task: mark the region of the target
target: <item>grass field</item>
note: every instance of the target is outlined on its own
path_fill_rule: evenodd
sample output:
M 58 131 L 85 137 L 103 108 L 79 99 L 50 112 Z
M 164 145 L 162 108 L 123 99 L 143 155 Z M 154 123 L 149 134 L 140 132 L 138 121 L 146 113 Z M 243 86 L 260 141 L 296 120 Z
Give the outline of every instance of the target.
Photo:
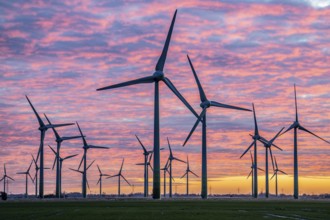
M 330 201 L 309 201 L 277 200 L 267 200 L 261 199 L 256 201 L 250 200 L 227 200 L 223 199 L 219 200 L 209 200 L 205 201 L 199 200 L 163 200 L 159 201 L 147 200 L 123 200 L 95 201 L 88 200 L 68 201 L 14 201 L 0 202 L 0 219 L 31 219 L 35 220 L 40 219 L 135 219 L 155 219 L 159 220 L 188 219 L 250 219 L 330 219 Z

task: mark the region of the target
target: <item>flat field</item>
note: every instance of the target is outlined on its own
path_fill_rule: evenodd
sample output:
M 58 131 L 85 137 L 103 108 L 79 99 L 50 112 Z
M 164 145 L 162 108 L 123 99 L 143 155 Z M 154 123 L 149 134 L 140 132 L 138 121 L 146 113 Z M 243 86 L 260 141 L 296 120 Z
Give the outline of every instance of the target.
M 178 219 L 182 220 L 187 219 L 192 220 L 209 219 L 308 219 L 330 219 L 330 200 L 301 200 L 297 201 L 291 200 L 271 200 L 261 199 L 255 200 L 241 199 L 216 199 L 212 199 L 205 201 L 198 199 L 195 200 L 191 199 L 187 200 L 179 199 L 154 201 L 150 199 L 129 199 L 107 200 L 65 200 L 57 201 L 53 199 L 51 200 L 31 200 L 23 200 L 0 202 L 0 219 L 31 219 L 35 220 L 42 219 L 59 219 L 63 220 L 68 219 L 133 219 L 142 219 L 171 220 Z

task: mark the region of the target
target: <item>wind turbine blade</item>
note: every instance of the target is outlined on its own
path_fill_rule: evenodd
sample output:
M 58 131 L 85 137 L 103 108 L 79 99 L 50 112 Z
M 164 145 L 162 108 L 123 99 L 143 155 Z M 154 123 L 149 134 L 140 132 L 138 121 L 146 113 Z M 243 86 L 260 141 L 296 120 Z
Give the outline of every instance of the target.
M 181 179 L 187 175 L 187 173 L 186 171 L 182 177 L 179 178 Z
M 275 165 L 275 166 L 278 171 L 278 167 L 276 157 L 274 155 Z
M 55 128 L 53 126 L 52 129 L 55 135 L 56 139 L 60 139 L 60 137 Z M 52 124 L 46 114 L 44 112 L 44 115 L 49 124 L 52 125 Z
M 6 176 L 6 166 L 4 162 L 4 173 Z
M 283 135 L 295 127 L 295 124 L 292 124 L 289 128 L 279 135 L 282 136 Z
M 199 178 L 199 176 L 192 171 L 188 171 L 191 173 L 195 176 Z
M 56 156 L 57 156 L 57 152 L 49 145 L 48 144 L 49 147 L 55 155 Z
M 150 163 L 152 159 L 153 155 L 153 153 L 151 153 L 148 160 L 148 163 Z
M 61 127 L 74 125 L 74 123 L 65 123 L 63 124 L 57 124 L 47 125 L 46 124 L 47 128 L 52 128 Z
M 252 172 L 252 169 L 247 177 L 247 179 L 251 176 Z
M 257 121 L 256 114 L 255 110 L 254 103 L 252 103 L 253 111 L 254 119 L 255 131 L 255 135 L 258 135 L 259 134 Z
M 28 174 L 25 172 L 18 172 L 15 174 Z
M 265 172 L 263 169 L 259 168 L 256 168 L 259 170 Z
M 253 157 L 251 152 L 250 150 L 251 163 L 253 166 L 254 164 Z
M 5 179 L 5 176 L 1 178 L 0 181 L 0 182 Z
M 170 156 L 172 156 L 172 152 L 169 140 L 168 136 L 167 138 L 168 145 L 170 152 Z
M 96 185 L 98 185 L 100 182 L 101 177 L 100 177 Z
M 151 164 L 149 163 L 148 165 L 153 172 L 153 168 Z
M 250 145 L 244 152 L 240 157 L 241 158 L 247 153 L 254 144 L 255 143 L 255 139 Z
M 99 171 L 100 174 L 102 174 L 101 170 L 100 169 L 98 164 L 97 167 Z
M 10 179 L 13 181 L 16 181 L 14 179 L 8 176 L 6 177 Z
M 285 127 L 281 127 L 283 128 L 271 139 L 269 143 L 272 144 L 280 134 L 282 132 Z
M 299 125 L 298 129 L 299 127 L 299 129 L 304 131 L 310 134 L 311 134 L 316 137 L 320 139 L 329 144 L 330 144 L 330 142 L 324 139 L 317 135 L 305 128 L 300 125 Z
M 84 159 L 84 157 L 82 157 L 81 161 L 78 167 L 78 171 L 79 170 L 81 166 Z
M 138 141 L 143 149 L 144 153 L 147 154 L 148 152 L 145 147 L 140 140 L 137 135 L 135 135 Z
M 29 172 L 33 162 L 33 160 L 32 160 L 27 171 L 28 172 Z
M 270 179 L 271 181 L 273 178 L 276 174 L 276 171 Z
M 78 122 L 76 122 L 78 128 L 80 133 L 83 140 L 84 147 L 85 146 L 87 146 L 88 145 L 84 135 L 83 134 Z
M 203 89 L 200 82 L 196 72 L 190 59 L 187 53 L 187 57 L 191 68 L 194 75 L 195 80 L 197 84 L 199 90 L 200 98 L 201 102 L 207 101 L 207 99 Z
M 135 165 L 145 165 L 145 163 L 138 163 Z
M 74 154 L 76 155 L 71 155 L 64 158 L 62 159 L 64 160 L 77 156 L 79 154 Z
M 27 95 L 26 94 L 26 99 L 27 99 L 33 111 L 36 116 L 39 123 L 39 126 L 42 127 L 44 126 L 44 124 L 42 120 L 38 114 L 36 110 L 29 99 Z
M 52 168 L 53 171 L 56 163 L 56 158 L 55 156 Z
M 82 171 L 70 168 L 69 167 L 70 170 L 81 173 L 82 174 L 84 173 Z
M 249 109 L 243 108 L 229 105 L 220 103 L 213 101 L 212 100 L 210 105 L 212 106 L 224 108 L 239 110 L 248 111 L 252 111 Z
M 166 84 L 169 89 L 175 94 L 188 109 L 198 118 L 199 118 L 198 114 L 195 111 L 191 106 L 181 94 L 176 88 L 172 82 L 171 83 L 170 79 L 165 77 L 162 81 Z
M 31 175 L 30 174 L 29 172 L 28 175 L 33 183 L 34 183 L 34 181 Z
M 124 158 L 123 158 L 121 166 L 119 173 L 121 173 L 123 166 L 124 162 Z
M 148 77 L 144 77 L 137 79 L 128 81 L 121 83 L 116 84 L 109 86 L 103 87 L 96 90 L 98 91 L 112 89 L 117 88 L 133 85 L 137 84 L 148 83 L 152 83 L 156 80 L 154 80 L 154 76 L 146 76 Z
M 69 137 L 62 137 L 63 140 L 68 140 L 75 139 L 82 138 L 82 136 L 71 136 Z
M 95 160 L 85 169 L 88 170 L 90 168 L 95 161 Z
M 173 159 L 183 163 L 186 163 L 186 161 L 184 161 L 175 157 L 173 157 Z
M 298 115 L 297 104 L 296 91 L 296 86 L 294 83 L 294 88 L 295 102 L 295 112 L 296 116 L 295 114 L 296 118 L 296 121 L 298 121 Z
M 32 157 L 35 165 L 37 165 L 37 162 L 32 154 L 31 155 Z
M 131 186 L 131 185 L 122 174 L 121 176 L 127 183 L 127 184 Z
M 263 141 L 260 141 L 264 144 L 267 144 L 268 142 L 268 140 L 267 140 L 261 136 L 260 135 L 260 139 Z M 282 149 L 273 143 L 272 142 L 272 146 L 273 146 L 281 151 L 283 151 L 283 149 Z M 281 135 L 282 134 L 278 135 L 281 136 Z
M 97 146 L 93 145 L 89 145 L 88 144 L 89 148 L 93 148 L 104 149 L 109 149 L 109 147 Z
M 162 52 L 161 56 L 160 56 L 156 66 L 155 69 L 157 71 L 163 71 L 163 70 L 165 63 L 168 50 L 171 38 L 172 32 L 174 27 L 177 11 L 178 10 L 176 10 L 172 19 L 172 20 L 167 36 Z
M 273 156 L 272 151 L 270 147 L 268 148 L 269 150 L 272 163 L 273 170 L 275 170 Z
M 119 176 L 119 174 L 115 174 L 117 175 L 113 175 L 106 178 L 107 179 Z
M 185 146 L 188 141 L 198 125 L 201 120 L 199 119 L 203 118 L 206 113 L 207 109 L 208 108 L 204 108 L 199 117 L 196 121 L 193 127 L 187 137 L 185 141 L 184 142 L 183 146 Z
M 280 172 L 286 175 L 288 175 L 288 174 L 281 170 L 277 170 Z
M 87 186 L 90 191 L 90 188 L 88 180 L 86 179 Z

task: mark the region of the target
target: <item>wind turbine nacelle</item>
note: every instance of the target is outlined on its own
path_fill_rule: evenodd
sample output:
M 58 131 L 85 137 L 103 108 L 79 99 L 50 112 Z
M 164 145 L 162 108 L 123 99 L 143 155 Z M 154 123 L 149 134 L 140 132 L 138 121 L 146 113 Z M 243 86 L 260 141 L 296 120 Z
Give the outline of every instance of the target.
M 211 102 L 209 101 L 205 101 L 201 103 L 200 106 L 202 108 L 208 107 L 207 108 L 211 106 Z
M 163 71 L 156 71 L 156 73 L 155 71 L 153 75 L 156 81 L 157 80 L 160 81 L 158 80 L 163 80 L 164 79 L 164 75 Z

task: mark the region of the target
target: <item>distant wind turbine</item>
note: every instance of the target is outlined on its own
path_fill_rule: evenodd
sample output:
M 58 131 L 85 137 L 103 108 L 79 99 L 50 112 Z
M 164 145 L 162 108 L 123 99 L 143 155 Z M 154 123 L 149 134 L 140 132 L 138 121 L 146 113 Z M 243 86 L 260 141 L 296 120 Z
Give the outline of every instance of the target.
M 6 181 L 8 181 L 8 179 L 12 179 L 10 180 L 15 181 L 14 179 L 7 175 L 6 170 L 6 164 L 4 164 L 4 176 L 0 179 L 0 183 L 2 181 L 4 181 L 3 190 L 4 193 L 6 193 Z
M 63 161 L 74 157 L 78 155 L 78 154 L 71 155 L 63 158 L 59 156 L 59 153 L 54 150 L 51 146 L 49 146 L 52 151 L 55 155 L 55 157 L 52 169 L 54 169 L 56 163 L 60 164 L 59 165 L 59 171 L 58 176 L 59 174 L 59 180 L 58 178 L 59 184 L 58 182 L 59 186 L 59 194 L 55 197 L 61 198 L 62 188 L 62 167 Z
M 276 194 L 276 198 L 278 195 L 278 172 L 282 173 L 286 175 L 288 174 L 278 168 L 277 161 L 276 162 L 276 158 L 274 155 L 275 164 L 275 168 L 274 173 L 270 180 L 274 178 L 275 175 L 275 184 Z
M 38 160 L 39 155 L 38 153 L 36 160 L 32 154 L 31 154 L 33 161 L 33 162 L 35 166 L 35 173 L 36 171 L 34 178 L 33 178 L 35 182 L 35 197 L 38 197 L 38 173 L 40 169 L 37 162 Z M 43 169 L 48 169 L 50 168 L 46 168 L 46 167 Z
M 199 123 L 200 122 L 202 121 L 202 189 L 201 196 L 203 199 L 207 199 L 207 194 L 208 196 L 207 189 L 207 145 L 206 138 L 207 140 L 206 127 L 206 113 L 208 108 L 211 107 L 216 107 L 232 109 L 239 110 L 247 111 L 251 111 L 251 110 L 239 107 L 237 107 L 213 101 L 209 101 L 206 96 L 194 68 L 192 63 L 188 55 L 187 56 L 188 60 L 197 84 L 199 91 L 201 103 L 200 106 L 203 109 L 196 122 L 190 132 L 183 145 L 184 147 L 195 130 Z
M 83 145 L 84 153 L 81 161 L 79 165 L 78 170 L 80 169 L 82 162 L 84 162 L 84 165 L 83 170 L 84 168 L 83 177 L 83 182 L 82 193 L 84 198 L 86 198 L 87 192 L 86 186 L 87 180 L 87 153 L 88 149 L 94 149 L 92 148 L 99 149 L 109 149 L 109 147 L 105 147 L 92 145 L 89 145 L 86 140 L 84 135 L 83 134 L 79 125 L 77 121 L 76 123 L 77 125 L 81 135 L 81 137 L 83 141 Z
M 164 177 L 163 179 L 164 183 L 164 190 L 163 188 L 164 192 L 164 197 L 166 197 L 166 171 L 169 175 L 169 169 L 168 171 L 169 163 L 169 159 L 168 159 L 164 167 L 159 170 L 163 170 L 164 174 L 163 173 Z M 174 182 L 174 179 L 173 180 Z
M 160 181 L 160 138 L 159 115 L 159 82 L 163 81 L 167 86 L 184 104 L 197 118 L 198 116 L 194 110 L 172 83 L 169 78 L 165 77 L 164 71 L 163 71 L 166 59 L 171 37 L 176 17 L 177 9 L 174 14 L 168 34 L 163 49 L 161 56 L 160 56 L 156 66 L 153 75 L 121 83 L 97 89 L 97 91 L 118 88 L 138 84 L 151 83 L 155 83 L 154 104 L 154 153 L 153 190 L 153 199 L 160 199 L 161 190 L 160 189 L 161 182 Z
M 26 185 L 25 198 L 29 197 L 28 196 L 28 175 L 33 183 L 34 183 L 34 181 L 30 174 L 30 169 L 32 165 L 33 161 L 31 161 L 29 168 L 28 167 L 27 171 L 23 172 L 19 172 L 16 174 L 24 174 L 26 178 Z
M 294 131 L 294 198 L 297 199 L 299 198 L 299 193 L 298 174 L 298 138 L 297 129 L 301 130 L 314 136 L 320 139 L 329 144 L 330 144 L 330 142 L 324 139 L 312 132 L 307 129 L 300 124 L 298 118 L 297 102 L 296 91 L 296 87 L 294 83 L 294 87 L 295 107 L 295 120 L 291 126 L 284 132 L 280 135 L 282 135 L 293 129 Z
M 266 189 L 266 193 L 265 195 L 267 199 L 269 196 L 269 177 L 268 160 L 268 151 L 270 154 L 271 159 L 272 163 L 273 170 L 274 168 L 274 164 L 272 151 L 271 147 L 273 146 L 273 142 L 275 141 L 282 131 L 283 131 L 284 127 L 269 141 L 262 139 L 258 140 L 263 143 L 265 148 L 265 174 L 266 172 L 265 179 L 266 177 L 265 183 Z M 282 151 L 282 149 L 276 146 L 275 147 Z
M 126 181 L 129 186 L 131 186 L 131 185 L 122 174 L 122 170 L 124 162 L 124 158 L 122 161 L 121 167 L 118 174 L 107 177 L 107 179 L 115 177 L 118 177 L 118 197 L 120 197 L 120 196 L 121 190 L 120 192 L 121 180 L 120 182 L 121 178 L 121 177 Z
M 172 150 L 170 144 L 168 137 L 167 139 L 168 145 L 170 153 L 168 160 L 169 160 L 169 165 L 168 163 L 169 169 L 170 180 L 169 185 L 169 197 L 172 197 L 172 179 L 173 181 L 172 172 L 172 161 L 175 160 L 183 163 L 187 163 L 186 162 L 173 156 Z
M 99 173 L 99 179 L 97 183 L 98 184 L 100 184 L 100 196 L 102 196 L 102 177 L 105 176 L 111 176 L 107 174 L 103 174 L 99 166 L 97 164 L 97 166 Z
M 85 171 L 80 171 L 79 169 L 75 169 L 69 168 L 71 170 L 79 173 L 82 174 L 82 194 L 83 198 L 86 198 L 86 184 L 87 186 L 90 191 L 90 187 L 88 181 L 88 179 L 83 177 L 86 177 L 85 173 L 87 172 L 87 171 L 92 165 L 95 161 L 94 159 L 90 165 L 86 167 L 87 168 L 83 170 Z M 85 197 L 84 195 L 85 192 Z
M 26 95 L 26 98 L 28 101 L 38 121 L 39 125 L 39 129 L 41 134 L 40 139 L 40 145 L 37 158 L 38 158 L 40 159 L 40 171 L 39 192 L 39 197 L 42 198 L 44 197 L 44 141 L 45 135 L 47 130 L 51 128 L 67 126 L 73 125 L 74 123 L 61 124 L 57 124 L 49 125 L 51 124 L 45 125 L 44 123 L 35 109 L 28 97 Z M 39 154 L 40 154 L 40 158 L 39 158 Z
M 182 178 L 186 176 L 186 194 L 188 197 L 189 193 L 189 173 L 193 174 L 195 177 L 200 177 L 192 171 L 190 170 L 189 163 L 189 159 L 187 155 L 187 167 L 185 173 L 181 178 Z
M 251 189 L 252 197 L 255 197 L 255 193 L 254 189 L 255 191 L 254 187 L 256 183 L 257 179 L 254 177 L 255 169 L 256 167 L 259 170 L 264 171 L 264 170 L 256 166 L 256 164 L 251 152 L 250 150 L 251 162 L 251 170 L 247 177 L 247 180 L 251 175 L 252 183 L 251 182 L 252 191 Z
M 57 144 L 56 155 L 55 159 L 56 165 L 56 197 L 60 198 L 61 196 L 61 180 L 60 175 L 61 177 L 60 159 L 60 153 L 61 145 L 63 141 L 68 140 L 80 138 L 82 137 L 80 136 L 62 137 L 60 136 L 54 127 L 52 129 L 54 133 L 56 139 L 55 140 Z M 50 125 L 52 125 L 52 124 L 46 114 L 44 114 L 45 117 Z

